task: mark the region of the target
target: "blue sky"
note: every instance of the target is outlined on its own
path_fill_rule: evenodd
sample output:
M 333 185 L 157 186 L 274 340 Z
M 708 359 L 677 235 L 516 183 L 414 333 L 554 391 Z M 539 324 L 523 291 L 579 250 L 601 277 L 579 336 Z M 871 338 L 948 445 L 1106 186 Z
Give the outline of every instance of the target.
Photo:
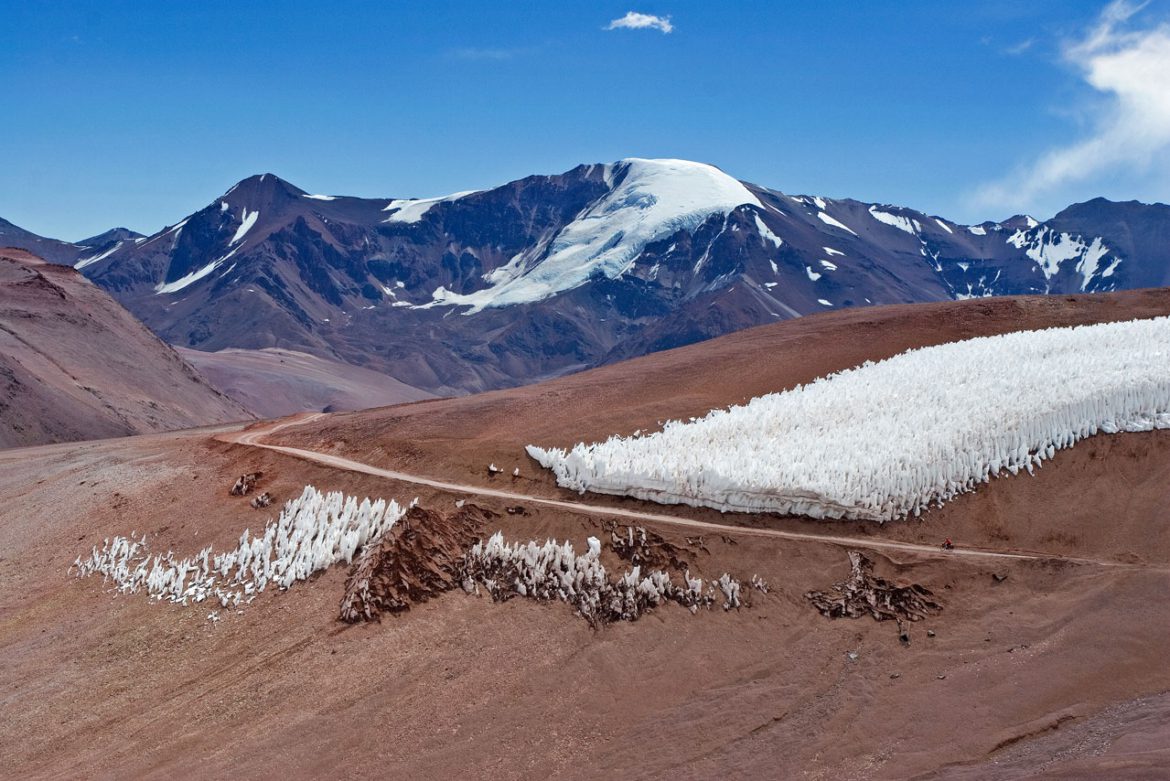
M 713 163 L 735 176 L 789 192 L 898 203 L 970 223 L 1023 211 L 1046 217 L 1070 202 L 1100 196 L 1168 201 L 1170 113 L 1148 71 L 1170 63 L 1166 0 L 1142 7 L 1074 1 L 898 2 L 472 2 L 29 2 L 0 0 L 0 81 L 5 94 L 0 134 L 0 216 L 41 234 L 75 240 L 118 224 L 149 233 L 203 206 L 248 174 L 271 171 L 312 192 L 384 197 L 427 196 L 494 185 L 532 173 L 556 173 L 582 162 L 606 162 L 629 156 L 687 158 Z M 669 34 L 656 27 L 605 29 L 631 11 L 669 19 Z

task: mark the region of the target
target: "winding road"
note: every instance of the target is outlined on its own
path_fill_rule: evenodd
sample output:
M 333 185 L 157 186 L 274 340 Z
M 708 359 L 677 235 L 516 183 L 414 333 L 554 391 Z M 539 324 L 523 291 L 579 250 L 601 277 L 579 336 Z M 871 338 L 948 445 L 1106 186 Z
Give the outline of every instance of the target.
M 864 537 L 799 532 L 708 522 L 675 515 L 647 512 L 582 502 L 538 497 L 518 492 L 453 482 L 381 468 L 343 457 L 304 449 L 265 443 L 265 439 L 281 430 L 310 423 L 326 416 L 322 413 L 310 413 L 273 421 L 233 432 L 219 434 L 215 438 L 221 441 L 269 450 L 332 468 L 374 476 L 403 483 L 425 486 L 457 494 L 495 498 L 561 509 L 587 515 L 608 516 L 708 533 L 758 537 L 830 544 L 878 550 L 903 551 L 936 556 L 953 556 L 999 560 L 1056 561 L 1120 568 L 1156 569 L 1161 567 L 1034 552 L 992 550 L 983 548 L 963 547 L 944 552 L 937 546 Z

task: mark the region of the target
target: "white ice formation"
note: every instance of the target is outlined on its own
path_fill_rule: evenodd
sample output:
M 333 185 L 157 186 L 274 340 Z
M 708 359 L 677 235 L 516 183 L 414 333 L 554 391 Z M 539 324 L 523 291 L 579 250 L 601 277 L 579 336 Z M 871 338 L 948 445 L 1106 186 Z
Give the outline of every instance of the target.
M 884 521 L 920 513 L 1002 473 L 1033 469 L 1058 451 L 1094 434 L 1170 429 L 1170 318 L 1164 318 L 1012 333 L 911 350 L 880 362 L 868 363 L 784 392 L 762 396 L 691 422 L 670 421 L 660 432 L 577 445 L 568 451 L 529 446 L 528 453 L 557 476 L 558 485 L 572 489 L 732 511 L 763 512 Z
M 463 588 L 470 593 L 476 592 L 481 584 L 497 602 L 519 596 L 545 601 L 558 600 L 569 604 L 594 625 L 620 620 L 635 620 L 650 609 L 666 602 L 677 602 L 693 611 L 714 603 L 719 592 L 723 597 L 722 607 L 726 610 L 742 605 L 740 583 L 726 573 L 704 589 L 703 580 L 685 572 L 683 584 L 674 584 L 669 573 L 661 569 L 645 570 L 636 565 L 613 581 L 600 559 L 601 545 L 597 538 L 589 537 L 587 552 L 577 554 L 571 543 L 548 540 L 544 542 L 506 543 L 500 531 L 485 541 L 477 542 L 465 556 Z
M 262 534 L 250 537 L 246 529 L 235 549 L 217 554 L 210 545 L 191 557 L 178 558 L 172 553 L 150 555 L 144 534 L 140 539 L 119 537 L 105 540 L 101 548 L 95 546 L 89 556 L 75 560 L 72 568 L 79 577 L 100 574 L 120 593 L 146 592 L 152 598 L 186 605 L 216 598 L 223 608 L 250 601 L 270 584 L 283 590 L 336 563 L 351 562 L 357 550 L 393 526 L 404 513 L 396 502 L 362 500 L 337 492 L 323 493 L 308 485 L 300 496 L 287 502 L 277 520 L 268 524 Z

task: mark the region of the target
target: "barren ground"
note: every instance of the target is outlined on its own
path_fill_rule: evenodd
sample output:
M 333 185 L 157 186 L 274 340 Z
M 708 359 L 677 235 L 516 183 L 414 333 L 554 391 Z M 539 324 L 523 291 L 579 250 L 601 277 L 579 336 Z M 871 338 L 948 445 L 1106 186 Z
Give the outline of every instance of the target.
M 176 353 L 104 292 L 71 267 L 50 264 L 23 250 L 0 247 L 0 448 L 62 442 L 172 430 L 209 423 L 247 420 L 253 417 L 245 408 L 216 390 Z
M 362 409 L 430 398 L 434 395 L 412 387 L 383 374 L 352 365 L 291 350 L 272 348 L 251 350 L 226 349 L 211 353 L 177 346 L 176 351 L 218 389 L 260 417 L 269 418 L 305 411 Z
M 263 470 L 262 488 L 285 500 L 305 484 L 450 508 L 459 495 L 333 469 L 265 450 L 216 440 L 220 429 L 0 452 L 0 701 L 4 715 L 2 777 L 412 777 L 863 778 L 1093 777 L 1165 777 L 1170 765 L 1170 670 L 1163 659 L 1170 640 L 1170 534 L 1170 432 L 1095 438 L 1059 455 L 1033 477 L 1004 478 L 917 520 L 881 526 L 744 517 L 596 497 L 586 501 L 725 523 L 933 543 L 949 535 L 964 547 L 1052 554 L 1052 559 L 1009 561 L 907 551 L 868 551 L 882 577 L 927 585 L 945 606 L 938 616 L 910 626 L 910 644 L 902 645 L 891 623 L 822 618 L 802 596 L 846 577 L 848 545 L 708 533 L 690 556 L 702 576 L 761 574 L 773 587 L 741 611 L 661 609 L 638 622 L 592 629 L 565 606 L 514 600 L 500 605 L 455 591 L 381 623 L 349 626 L 335 620 L 346 572 L 342 566 L 212 623 L 206 606 L 181 607 L 103 593 L 101 583 L 67 576 L 68 563 L 104 536 L 146 531 L 153 549 L 192 553 L 210 540 L 226 546 L 273 515 L 226 494 L 238 473 Z M 526 442 L 565 444 L 654 425 L 667 416 L 687 416 L 913 346 L 1012 328 L 1170 313 L 1170 293 L 1137 293 L 1083 300 L 1019 300 L 848 312 L 769 327 L 530 388 L 330 417 L 280 432 L 272 438 L 420 475 L 571 500 L 522 455 Z M 500 514 L 495 525 L 512 538 L 601 536 L 604 516 L 533 504 L 528 515 L 507 515 L 504 499 L 471 499 Z M 523 475 L 487 477 L 489 461 Z M 683 532 L 661 526 L 663 536 L 685 548 Z M 1097 558 L 1102 564 L 1069 563 L 1058 556 Z

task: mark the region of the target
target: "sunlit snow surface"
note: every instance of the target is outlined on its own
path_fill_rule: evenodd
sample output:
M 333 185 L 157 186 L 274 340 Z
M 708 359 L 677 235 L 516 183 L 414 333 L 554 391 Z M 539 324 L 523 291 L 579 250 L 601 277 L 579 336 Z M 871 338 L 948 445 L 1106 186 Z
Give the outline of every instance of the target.
M 1038 231 L 1031 230 L 1037 226 L 1031 224 L 1028 231 L 1018 230 L 1005 241 L 1018 249 L 1024 249 L 1027 256 L 1036 262 L 1046 279 L 1050 279 L 1058 273 L 1065 261 L 1076 260 L 1076 270 L 1082 277 L 1081 289 L 1086 290 L 1099 269 L 1101 262 L 1111 251 L 1098 236 L 1087 245 L 1083 239 L 1064 233 L 1058 233 L 1042 226 Z M 1104 276 L 1109 276 L 1120 261 L 1116 258 Z
M 782 239 L 773 233 L 761 219 L 758 213 L 755 217 L 755 222 L 759 235 L 763 241 L 770 242 L 777 248 L 781 247 L 783 243 Z
M 121 248 L 124 242 L 119 240 L 113 247 L 100 254 L 79 260 L 74 266 L 75 269 L 79 270 L 103 260 L 111 255 L 116 251 Z
M 915 235 L 921 230 L 921 225 L 912 219 L 880 210 L 875 206 L 870 206 L 868 212 L 877 220 L 885 224 L 903 231 L 910 234 Z
M 382 210 L 393 212 L 384 222 L 391 223 L 418 223 L 435 204 L 455 201 L 478 192 L 473 190 L 458 192 L 450 195 L 431 198 L 417 199 L 394 199 Z
M 477 311 L 489 307 L 538 301 L 581 285 L 598 272 L 612 279 L 626 271 L 649 243 L 671 236 L 680 230 L 693 231 L 714 215 L 726 215 L 739 206 L 747 204 L 763 209 L 761 203 L 743 184 L 713 166 L 688 161 L 627 159 L 606 168 L 606 179 L 611 189 L 557 234 L 545 251 L 519 255 L 506 268 L 506 273 L 492 273 L 491 287 L 464 295 L 437 288 L 432 304 L 466 305 Z
M 155 288 L 155 294 L 173 294 L 208 276 L 218 269 L 222 264 L 235 255 L 239 248 L 239 246 L 225 255 L 198 269 L 174 281 L 167 283 L 159 283 Z
M 822 211 L 817 214 L 818 219 L 827 225 L 844 230 L 855 236 L 857 235 L 854 231 L 843 223 Z
M 246 207 L 242 211 L 241 222 L 229 244 L 229 246 L 233 245 L 242 240 L 255 224 L 259 216 L 258 210 L 250 213 Z
M 660 432 L 560 450 L 528 446 L 529 455 L 556 474 L 559 485 L 573 489 L 733 511 L 764 511 L 827 518 L 892 520 L 944 501 L 1006 471 L 1032 470 L 1043 460 L 1093 434 L 1170 428 L 1170 317 L 1149 320 L 1014 333 L 913 350 L 878 363 L 869 363 L 788 391 L 767 395 L 688 423 L 671 421 Z

